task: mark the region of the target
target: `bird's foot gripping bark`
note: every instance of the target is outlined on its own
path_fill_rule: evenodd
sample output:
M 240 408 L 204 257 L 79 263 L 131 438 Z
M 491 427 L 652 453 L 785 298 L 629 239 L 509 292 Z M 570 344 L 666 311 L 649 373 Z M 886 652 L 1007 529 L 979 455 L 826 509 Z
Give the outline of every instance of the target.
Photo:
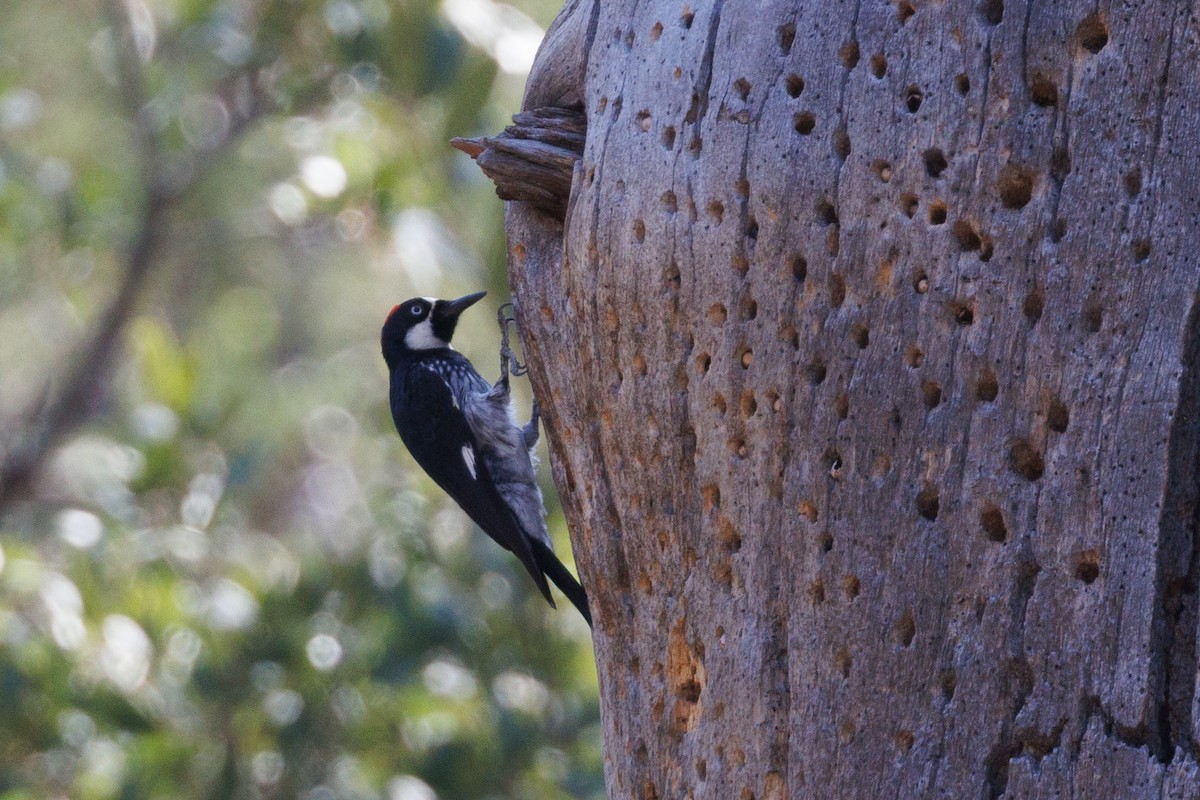
M 528 372 L 528 366 L 518 361 L 509 344 L 509 328 L 516 323 L 512 303 L 506 303 L 499 308 L 497 315 L 497 320 L 501 330 L 501 345 L 500 349 L 501 367 L 501 376 L 498 382 L 507 387 L 510 374 L 515 377 L 520 377 Z
M 523 437 L 526 448 L 532 450 L 539 440 L 539 430 L 540 408 L 536 398 L 532 401 L 532 408 L 530 421 L 522 428 Z

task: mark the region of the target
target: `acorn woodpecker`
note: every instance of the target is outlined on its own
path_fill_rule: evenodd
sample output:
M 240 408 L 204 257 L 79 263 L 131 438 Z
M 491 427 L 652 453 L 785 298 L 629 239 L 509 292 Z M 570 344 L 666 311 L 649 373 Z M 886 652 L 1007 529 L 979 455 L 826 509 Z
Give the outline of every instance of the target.
M 545 512 L 530 453 L 538 438 L 538 416 L 536 402 L 531 422 L 522 429 L 515 421 L 510 394 L 507 350 L 502 351 L 502 377 L 491 387 L 466 358 L 451 348 L 450 341 L 461 313 L 487 294 L 482 291 L 453 300 L 414 298 L 394 307 L 385 321 L 381 335 L 383 356 L 390 372 L 390 404 L 397 431 L 415 460 L 485 533 L 520 559 L 551 606 L 555 606 L 546 580 L 548 576 L 592 625 L 586 592 L 554 554 L 544 519 Z

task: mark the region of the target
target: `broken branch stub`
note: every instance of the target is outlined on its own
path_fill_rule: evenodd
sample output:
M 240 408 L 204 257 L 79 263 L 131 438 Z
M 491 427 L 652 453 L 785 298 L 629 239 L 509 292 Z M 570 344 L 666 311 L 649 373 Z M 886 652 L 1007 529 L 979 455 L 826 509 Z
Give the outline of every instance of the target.
M 451 140 L 451 145 L 472 157 L 488 177 L 496 184 L 498 197 L 505 200 L 525 201 L 559 220 L 565 219 L 575 164 L 582 155 L 586 132 L 586 119 L 582 111 L 549 107 L 519 113 L 514 116 L 514 124 L 495 137 L 457 138 Z

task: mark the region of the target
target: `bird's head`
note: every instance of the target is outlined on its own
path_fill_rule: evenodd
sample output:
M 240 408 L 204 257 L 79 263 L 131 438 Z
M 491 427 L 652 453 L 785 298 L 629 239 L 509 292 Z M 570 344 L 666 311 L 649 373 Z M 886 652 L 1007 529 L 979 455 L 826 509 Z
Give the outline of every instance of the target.
M 448 348 L 460 314 L 485 296 L 487 292 L 478 292 L 453 300 L 417 297 L 395 306 L 389 314 L 382 328 L 381 339 L 383 355 L 389 366 L 393 365 L 402 353 Z

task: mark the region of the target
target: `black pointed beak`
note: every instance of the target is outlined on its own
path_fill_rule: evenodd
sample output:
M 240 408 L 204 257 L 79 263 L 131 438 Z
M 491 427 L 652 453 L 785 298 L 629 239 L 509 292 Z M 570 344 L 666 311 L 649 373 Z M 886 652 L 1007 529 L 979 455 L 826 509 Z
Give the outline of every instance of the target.
M 471 294 L 449 301 L 439 301 L 434 308 L 433 314 L 436 318 L 448 320 L 457 318 L 462 312 L 482 299 L 488 293 L 484 291 Z

